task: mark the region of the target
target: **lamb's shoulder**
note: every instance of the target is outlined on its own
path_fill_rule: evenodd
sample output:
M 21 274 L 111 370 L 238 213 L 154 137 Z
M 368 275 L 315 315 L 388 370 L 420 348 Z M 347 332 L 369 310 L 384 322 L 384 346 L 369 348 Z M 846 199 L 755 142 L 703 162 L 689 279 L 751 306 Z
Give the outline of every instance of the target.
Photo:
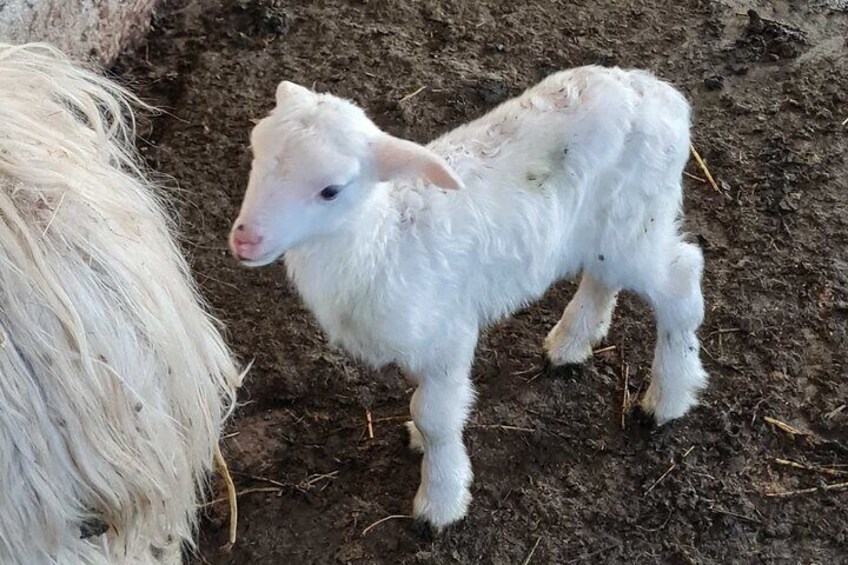
M 433 279 L 438 270 L 426 267 L 432 260 L 420 242 L 413 248 L 414 238 L 408 242 L 395 239 L 382 252 L 380 257 L 361 257 L 349 251 L 342 255 L 295 250 L 286 254 L 286 264 L 289 277 L 330 342 L 375 367 L 402 360 L 406 352 L 419 348 L 436 334 L 442 316 L 438 313 L 448 298 L 437 293 L 441 283 Z

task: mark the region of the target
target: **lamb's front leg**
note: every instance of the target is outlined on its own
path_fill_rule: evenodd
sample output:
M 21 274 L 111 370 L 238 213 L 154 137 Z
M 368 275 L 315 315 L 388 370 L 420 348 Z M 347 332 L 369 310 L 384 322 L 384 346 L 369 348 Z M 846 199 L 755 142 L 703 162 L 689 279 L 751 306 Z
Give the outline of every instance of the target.
M 469 488 L 473 477 L 470 461 L 463 442 L 462 432 L 474 397 L 470 377 L 470 360 L 457 366 L 448 368 L 441 367 L 425 371 L 420 377 L 419 385 L 412 398 L 411 411 L 414 424 L 409 426 L 412 447 L 423 449 L 421 482 L 414 500 L 413 512 L 415 517 L 428 522 L 438 529 L 460 520 L 466 513 L 471 497 Z

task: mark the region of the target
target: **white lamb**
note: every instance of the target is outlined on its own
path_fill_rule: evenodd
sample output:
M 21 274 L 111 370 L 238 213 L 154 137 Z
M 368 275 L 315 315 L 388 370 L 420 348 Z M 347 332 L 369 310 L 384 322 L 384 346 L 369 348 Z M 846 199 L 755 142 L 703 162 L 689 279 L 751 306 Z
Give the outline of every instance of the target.
M 221 430 L 240 376 L 215 323 L 206 312 L 177 245 L 156 188 L 142 172 L 134 146 L 131 105 L 133 97 L 112 82 L 77 65 L 47 45 L 0 45 L 0 563 L 7 565 L 156 565 L 180 563 L 182 543 L 192 544 L 201 489 L 207 478 Z
M 553 364 L 581 363 L 592 355 L 592 345 L 605 338 L 619 289 L 633 290 L 646 299 L 656 314 L 658 337 L 650 384 L 641 404 L 660 424 L 683 415 L 697 402 L 697 392 L 707 384 L 696 333 L 705 311 L 700 286 L 703 261 L 698 247 L 685 242 L 679 231 L 682 205 L 681 175 L 689 152 L 689 106 L 680 92 L 646 72 L 586 67 L 555 74 L 479 119 L 464 125 L 424 147 L 383 133 L 353 103 L 283 81 L 277 89 L 277 107 L 254 128 L 251 140 L 254 156 L 248 187 L 230 238 L 231 251 L 247 266 L 263 266 L 283 255 L 291 279 L 331 340 L 376 367 L 395 361 L 418 385 L 411 401 L 411 444 L 423 449 L 422 480 L 414 502 L 414 515 L 440 528 L 464 517 L 470 500 L 471 466 L 461 436 L 474 396 L 469 372 L 480 329 L 537 299 L 553 282 L 583 272 L 579 288 L 544 344 Z

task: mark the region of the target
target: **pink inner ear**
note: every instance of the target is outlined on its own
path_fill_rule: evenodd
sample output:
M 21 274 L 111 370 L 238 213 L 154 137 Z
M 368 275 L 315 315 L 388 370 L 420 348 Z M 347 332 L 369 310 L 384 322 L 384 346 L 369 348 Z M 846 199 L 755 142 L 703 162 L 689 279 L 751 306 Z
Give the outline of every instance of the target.
M 378 170 L 378 174 L 381 181 L 387 181 L 413 168 L 411 163 L 414 157 L 414 153 L 408 149 L 402 141 L 387 136 L 387 139 L 378 141 L 374 147 L 374 159 Z
M 429 162 L 424 166 L 423 172 L 423 176 L 425 180 L 444 189 L 457 190 L 461 188 L 459 180 L 440 161 L 436 161 L 434 157 L 433 159 L 428 159 Z
M 419 178 L 425 181 L 445 189 L 461 189 L 461 182 L 445 162 L 427 149 L 415 143 L 386 135 L 383 139 L 377 142 L 374 147 L 374 157 L 380 180 L 384 181 L 400 176 L 406 175 Z

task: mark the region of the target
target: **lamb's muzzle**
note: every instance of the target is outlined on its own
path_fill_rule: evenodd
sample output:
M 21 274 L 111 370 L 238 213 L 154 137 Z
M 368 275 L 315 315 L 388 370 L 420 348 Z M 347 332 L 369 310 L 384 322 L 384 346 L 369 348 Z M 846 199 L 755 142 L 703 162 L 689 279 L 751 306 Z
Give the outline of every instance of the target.
M 236 222 L 230 236 L 230 248 L 234 257 L 243 262 L 249 263 L 255 261 L 261 257 L 261 245 L 263 238 L 256 229 L 249 227 L 244 223 Z

